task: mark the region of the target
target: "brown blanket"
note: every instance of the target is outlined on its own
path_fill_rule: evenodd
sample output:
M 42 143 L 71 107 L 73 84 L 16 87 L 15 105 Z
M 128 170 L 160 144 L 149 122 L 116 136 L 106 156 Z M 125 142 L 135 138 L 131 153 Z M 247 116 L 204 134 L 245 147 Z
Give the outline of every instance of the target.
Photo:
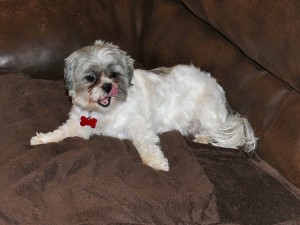
M 94 136 L 89 141 L 78 138 L 69 138 L 59 143 L 54 143 L 31 147 L 28 142 L 34 133 L 51 131 L 66 120 L 71 104 L 64 91 L 63 81 L 50 81 L 33 79 L 16 73 L 0 75 L 0 210 L 0 224 L 60 225 L 69 224 L 209 224 L 280 224 L 298 224 L 300 209 L 299 199 L 273 177 L 258 168 L 249 160 L 236 151 L 215 148 L 190 142 L 176 132 L 169 132 L 161 135 L 161 145 L 170 162 L 170 172 L 158 172 L 142 164 L 138 154 L 130 141 L 123 141 L 109 137 Z

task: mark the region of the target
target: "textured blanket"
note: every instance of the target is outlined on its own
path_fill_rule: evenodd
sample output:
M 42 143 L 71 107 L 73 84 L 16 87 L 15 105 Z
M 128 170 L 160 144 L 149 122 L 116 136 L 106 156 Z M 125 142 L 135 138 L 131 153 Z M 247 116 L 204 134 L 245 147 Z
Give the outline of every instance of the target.
M 12 73 L 0 75 L 0 224 L 60 225 L 69 224 L 212 224 L 299 224 L 300 206 L 298 195 L 252 162 L 237 151 L 222 149 L 193 143 L 176 132 L 165 133 L 160 136 L 162 148 L 170 163 L 170 172 L 158 172 L 143 164 L 130 140 L 119 140 L 111 137 L 93 136 L 89 141 L 78 138 L 69 138 L 59 143 L 35 146 L 29 146 L 29 140 L 35 133 L 52 131 L 65 121 L 71 106 L 70 100 L 65 93 L 63 81 L 35 80 L 22 74 Z

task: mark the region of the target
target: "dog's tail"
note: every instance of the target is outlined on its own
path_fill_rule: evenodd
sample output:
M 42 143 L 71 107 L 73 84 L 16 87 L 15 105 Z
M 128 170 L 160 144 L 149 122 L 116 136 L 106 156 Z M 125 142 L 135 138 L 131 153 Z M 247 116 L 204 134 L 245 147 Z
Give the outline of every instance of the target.
M 227 118 L 226 121 L 219 126 L 217 132 L 212 135 L 212 143 L 210 144 L 217 146 L 227 148 L 232 148 L 236 149 L 239 148 L 243 148 L 244 151 L 248 153 L 252 151 L 256 148 L 257 143 L 257 139 L 254 134 L 254 132 L 249 122 L 246 118 L 241 117 L 238 113 L 230 113 Z

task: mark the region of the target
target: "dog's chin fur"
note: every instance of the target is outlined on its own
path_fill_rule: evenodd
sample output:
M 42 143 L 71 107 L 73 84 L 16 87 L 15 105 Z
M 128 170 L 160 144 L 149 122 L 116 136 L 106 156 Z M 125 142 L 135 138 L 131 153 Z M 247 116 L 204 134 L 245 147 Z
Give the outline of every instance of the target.
M 248 153 L 256 148 L 256 139 L 253 131 L 247 119 L 242 117 L 238 114 L 232 112 L 228 109 L 224 91 L 210 74 L 202 71 L 192 65 L 180 65 L 170 68 L 158 68 L 150 71 L 142 70 L 133 70 L 133 60 L 123 51 L 113 44 L 97 40 L 94 45 L 85 47 L 71 54 L 66 60 L 65 75 L 66 87 L 74 103 L 67 122 L 54 131 L 45 134 L 39 133 L 30 140 L 32 145 L 41 144 L 60 141 L 67 137 L 79 136 L 86 139 L 95 134 L 116 137 L 122 139 L 131 139 L 138 151 L 143 162 L 155 169 L 168 171 L 170 166 L 159 146 L 159 139 L 158 134 L 172 130 L 177 130 L 184 135 L 195 135 L 195 142 L 228 148 L 242 148 Z M 98 122 L 95 128 L 80 125 L 81 116 L 96 118 Z M 95 82 L 90 76 L 96 76 Z M 112 89 L 104 88 L 111 85 Z

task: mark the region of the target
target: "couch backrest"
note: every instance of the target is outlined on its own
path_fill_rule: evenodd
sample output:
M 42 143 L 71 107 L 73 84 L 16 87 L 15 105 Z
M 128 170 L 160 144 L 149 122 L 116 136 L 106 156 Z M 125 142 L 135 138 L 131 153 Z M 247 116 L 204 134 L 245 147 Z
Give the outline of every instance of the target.
M 105 39 L 121 46 L 122 49 L 129 50 L 131 55 L 135 58 L 139 57 L 139 48 L 142 31 L 149 7 L 150 1 L 116 0 L 104 0 L 100 1 L 94 0 L 85 1 L 79 0 L 69 0 L 59 1 L 45 0 L 41 1 L 35 0 L 24 0 L 20 1 L 15 0 L 11 1 L 0 1 L 0 68 L 25 72 L 34 77 L 48 79 L 59 79 L 63 77 L 64 59 L 73 51 L 81 47 L 93 44 L 94 41 L 100 38 Z
M 181 0 L 192 13 L 209 24 L 225 36 L 235 45 L 239 48 L 248 56 L 254 60 L 268 71 L 290 85 L 300 92 L 300 30 L 299 26 L 300 18 L 300 3 L 298 0 L 280 1 L 264 1 L 256 0 L 252 1 L 244 0 L 237 0 L 223 1 L 215 0 L 209 1 L 187 0 Z

